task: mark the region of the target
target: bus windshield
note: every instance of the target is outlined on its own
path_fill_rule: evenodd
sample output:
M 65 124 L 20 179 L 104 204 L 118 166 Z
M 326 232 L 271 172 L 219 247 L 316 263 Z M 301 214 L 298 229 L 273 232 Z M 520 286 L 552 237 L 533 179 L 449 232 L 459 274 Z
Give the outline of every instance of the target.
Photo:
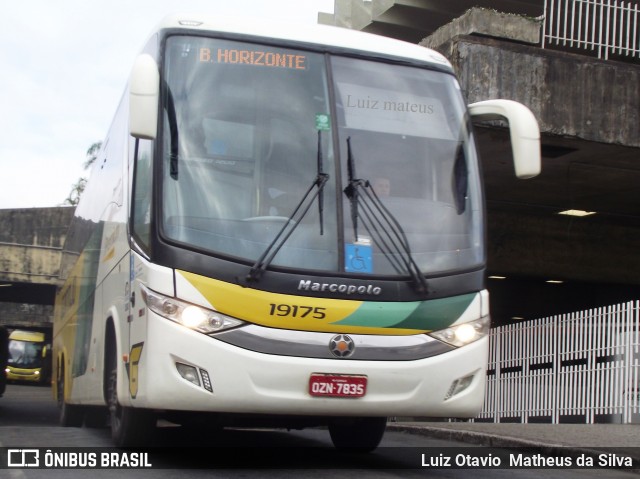
M 163 70 L 164 95 L 162 147 L 162 233 L 167 240 L 214 255 L 250 264 L 258 260 L 285 226 L 297 223 L 270 262 L 272 266 L 360 275 L 407 275 L 407 257 L 426 275 L 472 268 L 483 263 L 481 203 L 477 160 L 462 96 L 453 75 L 427 69 L 265 45 L 199 37 L 173 36 L 167 40 Z M 321 172 L 329 176 L 302 214 L 294 215 Z
M 9 350 L 8 365 L 16 368 L 29 369 L 42 367 L 42 354 L 43 344 L 28 341 L 12 340 L 9 343 Z

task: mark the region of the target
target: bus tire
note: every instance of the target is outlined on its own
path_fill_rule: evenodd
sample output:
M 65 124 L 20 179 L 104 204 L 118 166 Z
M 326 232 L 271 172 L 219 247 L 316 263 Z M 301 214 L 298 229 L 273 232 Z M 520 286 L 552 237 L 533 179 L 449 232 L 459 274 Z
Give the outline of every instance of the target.
M 387 417 L 366 417 L 364 418 L 348 418 L 335 420 L 329 424 L 329 431 L 332 442 L 337 449 L 342 449 L 353 452 L 365 453 L 370 452 L 377 448 L 384 434 L 386 427 Z
M 83 411 L 81 406 L 72 405 L 67 403 L 64 396 L 65 386 L 65 372 L 63 367 L 61 367 L 56 383 L 57 391 L 57 402 L 59 414 L 59 424 L 64 427 L 81 427 L 83 423 Z
M 117 368 L 114 360 L 108 380 L 108 401 L 112 440 L 117 447 L 147 446 L 150 440 L 156 424 L 156 418 L 152 411 L 127 407 L 120 405 L 117 395 Z

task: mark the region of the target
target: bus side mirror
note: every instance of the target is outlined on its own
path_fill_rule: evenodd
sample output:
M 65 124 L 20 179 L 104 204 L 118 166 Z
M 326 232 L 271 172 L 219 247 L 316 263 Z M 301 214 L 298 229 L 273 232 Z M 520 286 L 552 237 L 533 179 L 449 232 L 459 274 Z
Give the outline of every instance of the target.
M 515 101 L 498 99 L 478 102 L 468 106 L 471 115 L 474 119 L 485 120 L 506 120 L 509 125 L 515 171 L 517 177 L 521 179 L 527 179 L 538 175 L 541 170 L 540 135 L 538 123 L 532 112 L 525 106 Z
M 159 73 L 158 66 L 153 57 L 147 54 L 141 54 L 137 58 L 134 64 L 131 75 L 129 85 L 129 133 L 134 137 L 140 139 L 155 139 L 157 135 L 158 105 L 159 103 Z

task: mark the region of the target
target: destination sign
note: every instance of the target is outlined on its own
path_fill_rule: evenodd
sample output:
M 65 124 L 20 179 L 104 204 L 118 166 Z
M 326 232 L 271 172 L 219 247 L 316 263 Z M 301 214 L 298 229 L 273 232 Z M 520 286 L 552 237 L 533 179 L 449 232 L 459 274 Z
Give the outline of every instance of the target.
M 307 56 L 299 53 L 292 53 L 284 51 L 269 51 L 242 49 L 220 48 L 212 48 L 202 47 L 199 51 L 199 62 L 204 63 L 240 64 L 297 70 L 307 70 Z

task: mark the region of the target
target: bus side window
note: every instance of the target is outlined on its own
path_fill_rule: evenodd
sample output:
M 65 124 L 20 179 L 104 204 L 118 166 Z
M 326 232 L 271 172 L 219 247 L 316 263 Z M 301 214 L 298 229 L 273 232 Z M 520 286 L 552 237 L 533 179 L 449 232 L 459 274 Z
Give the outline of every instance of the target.
M 140 241 L 142 246 L 149 247 L 151 215 L 152 181 L 152 140 L 136 140 L 139 142 L 137 154 L 135 161 L 135 170 L 133 196 L 132 223 L 134 233 L 138 241 Z

